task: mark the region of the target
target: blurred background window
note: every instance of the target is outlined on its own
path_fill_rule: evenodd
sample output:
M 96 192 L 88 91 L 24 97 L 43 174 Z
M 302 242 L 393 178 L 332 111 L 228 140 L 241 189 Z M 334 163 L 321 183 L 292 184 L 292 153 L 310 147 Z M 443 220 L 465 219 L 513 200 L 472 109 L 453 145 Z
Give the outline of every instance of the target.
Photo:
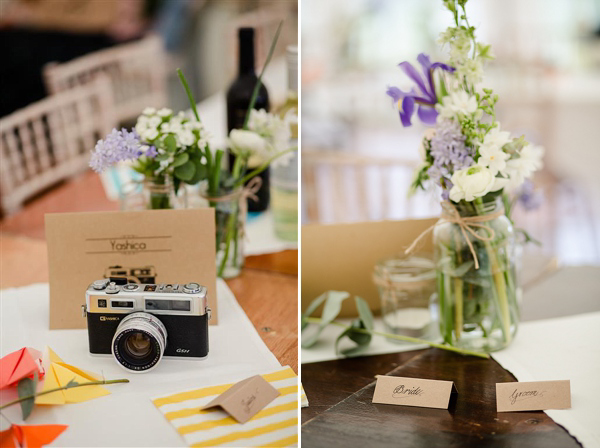
M 410 82 L 396 66 L 406 60 L 415 63 L 418 54 L 424 52 L 437 61 L 448 58 L 436 42 L 439 33 L 451 24 L 451 18 L 440 1 L 417 2 L 409 0 L 302 0 L 302 154 L 303 174 L 302 223 L 418 218 L 439 215 L 439 194 L 418 193 L 409 200 L 406 196 L 414 168 L 419 162 L 418 147 L 425 128 L 420 122 L 404 129 L 385 90 L 390 84 L 409 89 Z M 483 85 L 493 88 L 500 98 L 497 109 L 503 128 L 546 148 L 545 168 L 536 179 L 536 195 L 546 197 L 540 207 L 527 213 L 522 206 L 516 220 L 545 244 L 538 251 L 556 254 L 561 261 L 583 263 L 600 261 L 600 181 L 596 170 L 600 163 L 600 3 L 596 0 L 479 0 L 467 4 L 470 20 L 477 28 L 477 38 L 491 45 L 497 59 L 487 65 Z

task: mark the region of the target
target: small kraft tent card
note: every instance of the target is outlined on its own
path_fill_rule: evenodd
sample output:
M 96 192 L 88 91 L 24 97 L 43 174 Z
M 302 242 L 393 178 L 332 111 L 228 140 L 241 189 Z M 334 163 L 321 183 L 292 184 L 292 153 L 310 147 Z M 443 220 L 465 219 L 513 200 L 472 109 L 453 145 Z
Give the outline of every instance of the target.
M 558 381 L 518 382 L 500 383 L 496 383 L 496 390 L 497 412 L 532 411 L 554 409 L 567 409 L 571 408 L 570 380 L 560 380 Z
M 373 403 L 432 408 L 447 409 L 449 406 L 452 393 L 457 393 L 456 389 L 452 381 L 433 380 L 391 376 L 378 375 L 374 395 L 372 401 Z
M 217 324 L 215 241 L 214 208 L 187 210 L 157 210 L 121 212 L 58 213 L 45 215 L 46 236 L 48 247 L 50 290 L 50 329 L 80 329 L 86 327 L 86 319 L 82 318 L 81 306 L 85 301 L 85 290 L 93 281 L 106 278 L 119 283 L 136 283 L 147 284 L 158 283 L 181 284 L 196 282 L 208 288 L 208 302 L 212 312 L 211 324 Z

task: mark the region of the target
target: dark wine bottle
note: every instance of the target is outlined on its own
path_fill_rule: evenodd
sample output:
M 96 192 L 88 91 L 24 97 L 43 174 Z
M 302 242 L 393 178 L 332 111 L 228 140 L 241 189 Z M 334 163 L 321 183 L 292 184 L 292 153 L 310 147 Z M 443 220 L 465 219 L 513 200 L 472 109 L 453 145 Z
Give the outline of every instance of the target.
M 231 85 L 227 93 L 227 117 L 228 133 L 233 129 L 239 129 L 243 127 L 247 110 L 258 78 L 255 71 L 254 28 L 240 28 L 238 33 L 239 39 L 239 71 L 238 76 Z M 268 208 L 270 196 L 269 177 L 269 167 L 258 176 L 262 179 L 262 185 L 256 194 L 258 201 L 248 199 L 248 211 L 260 212 Z M 269 112 L 269 99 L 266 87 L 261 85 L 254 106 L 256 110 L 263 109 Z M 229 152 L 229 163 L 232 168 L 236 156 Z M 260 165 L 252 166 L 253 160 L 250 160 L 247 173 Z

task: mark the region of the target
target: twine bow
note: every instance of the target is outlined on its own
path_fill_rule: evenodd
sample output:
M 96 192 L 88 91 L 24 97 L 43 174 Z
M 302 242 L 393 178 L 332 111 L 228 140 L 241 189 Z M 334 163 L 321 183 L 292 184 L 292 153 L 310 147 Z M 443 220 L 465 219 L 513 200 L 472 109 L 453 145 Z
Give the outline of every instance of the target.
M 495 219 L 504 214 L 502 209 L 490 214 L 470 216 L 461 216 L 457 209 L 450 201 L 442 202 L 442 212 L 441 219 L 458 225 L 465 240 L 473 256 L 475 269 L 479 269 L 479 263 L 477 255 L 472 243 L 467 233 L 468 232 L 475 238 L 485 242 L 489 242 L 495 238 L 495 230 L 483 223 Z M 440 220 L 421 233 L 405 251 L 405 254 L 410 254 L 425 235 L 432 231 L 441 221 Z M 476 232 L 477 229 L 484 229 L 488 232 L 488 236 L 481 235 Z
M 226 195 L 215 197 L 208 196 L 204 198 L 211 202 L 228 202 L 236 199 L 237 198 L 239 202 L 239 208 L 241 215 L 245 217 L 247 212 L 247 199 L 251 199 L 255 202 L 259 200 L 258 196 L 256 194 L 262 185 L 262 179 L 257 176 L 251 179 L 241 191 L 235 191 Z M 242 237 L 245 236 L 245 227 L 246 219 L 244 218 L 241 222 L 240 232 Z

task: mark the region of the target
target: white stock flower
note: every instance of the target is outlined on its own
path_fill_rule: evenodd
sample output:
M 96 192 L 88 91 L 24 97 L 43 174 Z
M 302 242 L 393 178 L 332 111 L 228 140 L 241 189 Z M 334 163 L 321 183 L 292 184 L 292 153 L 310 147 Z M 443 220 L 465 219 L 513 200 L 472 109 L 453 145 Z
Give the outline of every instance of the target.
M 456 203 L 462 200 L 471 201 L 478 197 L 481 197 L 492 191 L 496 191 L 502 188 L 506 185 L 506 179 L 496 178 L 491 170 L 479 165 L 475 165 L 461 170 L 455 171 L 451 178 L 453 186 L 449 193 L 449 198 Z
M 190 146 L 194 144 L 195 142 L 195 138 L 194 133 L 188 130 L 182 130 L 177 133 L 177 135 L 178 139 L 181 145 L 184 146 Z
M 148 115 L 153 115 L 156 113 L 156 109 L 152 107 L 147 107 L 142 111 L 143 115 L 150 116 Z
M 162 121 L 161 118 L 155 115 L 149 118 L 147 122 L 149 127 L 156 128 L 160 125 Z
M 483 141 L 480 145 L 479 151 L 480 157 L 477 162 L 480 165 L 490 169 L 495 176 L 499 172 L 504 173 L 506 166 L 506 162 L 509 158 L 511 156 L 503 151 L 503 146 L 511 142 L 510 136 L 510 132 L 501 131 L 499 126 L 489 131 L 485 136 Z
M 258 156 L 262 158 L 266 151 L 267 143 L 263 137 L 253 131 L 238 129 L 234 129 L 229 133 L 228 143 L 230 148 L 235 154 L 249 159 L 252 156 Z
M 268 113 L 263 109 L 258 111 L 252 110 L 250 116 L 248 123 L 248 128 L 264 138 L 268 145 L 266 149 L 270 152 L 279 153 L 288 149 L 291 136 L 290 125 L 291 115 L 287 119 L 283 119 L 277 115 Z
M 460 78 L 464 76 L 468 84 L 474 85 L 478 84 L 482 81 L 483 77 L 483 67 L 482 63 L 480 59 L 467 59 L 461 64 L 457 66 L 457 74 Z
M 166 116 L 172 115 L 173 111 L 171 109 L 167 108 L 162 108 L 156 112 L 159 116 L 164 117 L 168 117 Z
M 444 97 L 441 104 L 436 104 L 436 109 L 438 112 L 438 117 L 437 119 L 438 123 L 445 119 L 449 119 L 459 115 L 472 115 L 476 113 L 478 109 L 478 104 L 475 96 L 471 96 L 463 90 L 457 90 Z
M 141 133 L 140 135 L 144 141 L 150 141 L 156 139 L 159 135 L 158 131 L 154 128 L 150 128 Z
M 509 184 L 507 188 L 510 190 L 515 190 L 528 178 L 532 176 L 534 172 L 540 170 L 543 166 L 543 161 L 544 147 L 529 144 L 521 149 L 519 153 L 519 157 L 513 158 L 506 162 L 505 175 L 507 175 L 509 180 Z

